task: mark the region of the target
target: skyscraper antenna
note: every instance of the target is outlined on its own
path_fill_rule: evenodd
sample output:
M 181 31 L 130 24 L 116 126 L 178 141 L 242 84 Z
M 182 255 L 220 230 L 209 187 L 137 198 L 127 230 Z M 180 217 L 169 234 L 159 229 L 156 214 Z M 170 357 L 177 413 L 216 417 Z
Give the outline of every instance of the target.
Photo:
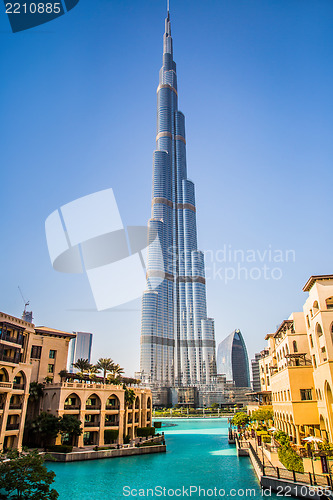
M 169 14 L 170 8 L 170 0 L 167 0 L 167 11 Z

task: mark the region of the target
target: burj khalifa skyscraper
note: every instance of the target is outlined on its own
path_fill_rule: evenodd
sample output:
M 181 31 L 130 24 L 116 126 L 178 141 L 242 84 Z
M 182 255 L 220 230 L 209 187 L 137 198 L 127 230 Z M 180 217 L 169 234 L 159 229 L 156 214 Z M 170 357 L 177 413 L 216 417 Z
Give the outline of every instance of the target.
M 147 288 L 143 295 L 142 304 L 141 337 L 141 377 L 144 382 L 169 387 L 196 386 L 211 383 L 216 374 L 216 366 L 214 320 L 207 317 L 204 255 L 197 247 L 197 238 L 195 192 L 194 183 L 187 178 L 185 124 L 185 117 L 178 109 L 178 97 L 176 64 L 173 59 L 173 41 L 171 35 L 170 13 L 168 9 L 163 40 L 163 65 L 159 74 L 159 84 L 157 90 L 157 124 L 156 147 L 153 158 L 152 214 L 148 224 L 149 245 L 147 269 Z M 163 259 L 158 257 L 162 253 Z

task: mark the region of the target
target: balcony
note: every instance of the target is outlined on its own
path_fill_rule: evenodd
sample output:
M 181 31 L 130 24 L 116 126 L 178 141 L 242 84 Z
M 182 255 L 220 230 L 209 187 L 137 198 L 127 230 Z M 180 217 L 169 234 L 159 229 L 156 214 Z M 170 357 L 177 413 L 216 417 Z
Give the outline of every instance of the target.
M 22 335 L 18 335 L 18 337 L 15 337 L 9 334 L 10 333 L 3 332 L 1 336 L 1 340 L 5 340 L 3 341 L 14 343 L 19 345 L 22 346 L 24 341 L 24 336 Z
M 84 427 L 99 427 L 100 425 L 100 424 L 97 420 L 96 422 L 94 421 L 85 421 L 84 423 Z
M 86 405 L 86 410 L 99 410 L 101 409 L 101 405 Z
M 119 406 L 113 405 L 106 405 L 105 408 L 107 410 L 116 410 L 118 411 L 120 409 Z
M 0 353 L 0 361 L 4 361 L 5 362 L 18 364 L 20 361 L 20 353 L 18 352 L 13 356 L 8 356 L 3 353 Z
M 21 410 L 22 408 L 22 403 L 18 404 L 11 404 L 10 403 L 9 410 Z
M 287 365 L 287 367 L 297 367 L 312 366 L 312 362 L 308 359 L 306 357 L 306 353 L 296 353 L 294 354 L 290 354 L 286 355 Z
M 18 390 L 23 390 L 25 389 L 25 385 L 23 384 L 17 383 L 13 383 L 13 389 Z
M 0 389 L 8 389 L 8 390 L 12 389 L 12 383 L 10 382 L 0 382 Z
M 10 424 L 7 424 L 6 429 L 6 431 L 17 430 L 19 429 L 20 424 L 18 423 L 14 423 Z
M 68 405 L 64 405 L 64 410 L 80 410 L 80 405 L 74 405 L 66 404 Z
M 105 421 L 105 427 L 118 427 L 119 425 L 119 421 L 113 421 L 115 422 L 109 421 Z

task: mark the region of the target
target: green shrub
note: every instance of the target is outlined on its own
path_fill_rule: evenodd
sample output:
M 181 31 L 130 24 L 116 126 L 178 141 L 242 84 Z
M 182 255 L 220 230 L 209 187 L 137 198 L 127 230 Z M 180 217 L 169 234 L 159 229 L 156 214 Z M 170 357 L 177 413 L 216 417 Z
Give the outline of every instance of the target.
M 124 436 L 124 438 L 123 443 L 125 444 L 129 444 L 131 440 L 129 435 L 128 435 Z
M 290 443 L 290 439 L 288 435 L 284 432 L 279 430 L 280 431 L 275 432 L 274 437 L 275 440 L 282 446 L 288 446 Z
M 47 447 L 47 451 L 52 452 L 67 453 L 71 453 L 73 448 L 73 446 L 69 445 L 52 445 L 54 446 L 49 446 Z
M 162 422 L 154 422 L 154 424 L 153 424 L 156 430 L 157 427 L 158 429 L 162 427 Z
M 278 457 L 281 463 L 289 470 L 293 470 L 297 472 L 304 472 L 304 468 L 302 458 L 292 449 L 290 445 L 284 445 L 279 448 L 278 453 Z
M 137 436 L 139 437 L 143 437 L 154 436 L 155 434 L 155 427 L 145 427 L 141 428 L 137 428 Z
M 117 429 L 108 429 L 104 431 L 104 444 L 110 444 L 118 438 L 119 432 Z

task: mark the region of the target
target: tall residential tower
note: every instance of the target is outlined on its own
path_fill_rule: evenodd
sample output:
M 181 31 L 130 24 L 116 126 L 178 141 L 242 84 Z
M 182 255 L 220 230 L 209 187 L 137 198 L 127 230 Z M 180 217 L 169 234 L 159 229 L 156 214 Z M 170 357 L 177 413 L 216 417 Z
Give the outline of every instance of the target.
M 209 384 L 216 375 L 215 338 L 213 319 L 207 317 L 204 255 L 197 247 L 196 212 L 194 183 L 187 178 L 186 157 L 185 116 L 178 110 L 178 98 L 176 65 L 173 59 L 173 44 L 171 33 L 170 15 L 168 10 L 163 41 L 163 65 L 160 71 L 157 92 L 157 124 L 156 147 L 153 158 L 152 216 L 148 224 L 149 244 L 147 271 L 147 290 L 143 293 L 141 336 L 141 375 L 144 382 L 163 385 L 169 387 Z M 159 258 L 162 253 L 163 259 Z

